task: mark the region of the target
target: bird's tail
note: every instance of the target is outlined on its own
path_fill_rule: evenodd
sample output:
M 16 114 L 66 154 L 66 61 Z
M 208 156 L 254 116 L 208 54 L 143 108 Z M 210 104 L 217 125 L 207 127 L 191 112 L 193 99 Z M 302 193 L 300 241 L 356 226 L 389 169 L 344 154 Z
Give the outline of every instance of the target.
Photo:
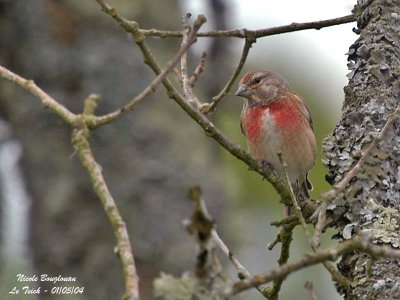
M 313 190 L 313 186 L 311 182 L 308 177 L 308 172 L 305 176 L 305 180 L 303 180 L 301 185 L 301 189 L 304 194 L 305 197 L 310 198 L 309 192 Z
M 310 199 L 309 191 L 313 191 L 313 186 L 311 182 L 308 178 L 308 172 L 305 176 L 300 178 L 296 183 L 297 184 L 293 184 L 293 188 L 294 194 L 301 207 L 303 205 L 302 204 L 306 199 Z M 284 214 L 285 217 L 291 216 L 292 212 L 292 206 L 285 205 Z

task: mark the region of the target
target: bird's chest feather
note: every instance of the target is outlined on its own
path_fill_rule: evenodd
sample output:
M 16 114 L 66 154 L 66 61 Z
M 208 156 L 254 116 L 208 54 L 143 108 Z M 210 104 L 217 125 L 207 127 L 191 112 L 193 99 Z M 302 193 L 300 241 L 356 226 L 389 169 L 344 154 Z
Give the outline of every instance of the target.
M 265 115 L 267 108 L 263 106 L 258 107 L 254 107 L 250 108 L 244 110 L 242 116 L 242 128 L 246 136 L 249 141 L 255 141 L 261 138 L 263 131 L 263 123 Z
M 266 105 L 247 108 L 243 113 L 242 118 L 242 124 L 244 132 L 249 141 L 256 141 L 266 135 L 271 138 L 276 134 L 285 134 L 285 131 L 291 132 L 291 130 L 296 131 L 296 130 L 302 122 L 304 118 L 302 118 L 299 112 L 296 108 L 289 105 L 283 101 L 276 101 Z

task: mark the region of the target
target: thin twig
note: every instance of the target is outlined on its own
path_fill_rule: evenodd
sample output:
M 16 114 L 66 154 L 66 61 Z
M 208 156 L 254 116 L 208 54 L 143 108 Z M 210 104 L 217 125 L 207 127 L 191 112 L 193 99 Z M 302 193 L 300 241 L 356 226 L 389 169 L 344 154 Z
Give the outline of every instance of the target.
M 200 75 L 204 70 L 205 62 L 205 60 L 207 56 L 206 52 L 203 52 L 200 58 L 200 61 L 196 67 L 196 68 L 189 80 L 189 86 L 193 88 Z
M 246 33 L 250 33 L 256 38 L 291 32 L 304 30 L 311 29 L 316 29 L 318 30 L 325 27 L 333 26 L 352 22 L 356 21 L 356 15 L 348 15 L 342 17 L 318 21 L 309 22 L 303 23 L 292 23 L 287 25 L 263 29 L 257 30 L 238 29 L 234 30 L 218 30 L 203 32 L 199 32 L 198 35 L 200 37 L 227 37 L 246 38 Z M 140 32 L 142 35 L 149 36 L 154 36 L 163 38 L 178 37 L 182 37 L 182 31 L 169 31 L 153 29 L 141 29 Z
M 298 222 L 299 222 L 297 217 L 296 215 L 293 215 L 286 217 L 283 219 L 278 221 L 274 221 L 269 224 L 276 227 L 279 227 L 283 225 L 294 223 L 299 224 Z
M 210 258 L 209 256 L 213 254 L 213 246 L 208 242 L 212 239 L 217 246 L 229 259 L 238 271 L 238 277 L 241 279 L 249 278 L 251 275 L 228 248 L 219 236 L 216 230 L 212 218 L 209 213 L 205 202 L 201 196 L 201 189 L 197 185 L 189 189 L 188 197 L 195 202 L 195 209 L 192 215 L 191 220 L 186 227 L 189 233 L 193 234 L 197 234 L 197 239 L 199 246 L 199 253 L 197 257 L 196 274 L 199 278 L 207 278 L 209 268 L 208 267 Z M 258 291 L 265 296 L 265 291 L 268 290 L 261 286 L 256 286 Z M 219 262 L 217 262 L 217 268 L 221 268 Z
M 72 143 L 80 159 L 82 164 L 89 174 L 91 178 L 93 187 L 101 202 L 114 231 L 117 241 L 117 253 L 121 261 L 123 267 L 125 284 L 125 293 L 124 300 L 139 300 L 139 278 L 137 274 L 134 258 L 126 225 L 121 216 L 117 206 L 110 192 L 103 176 L 101 167 L 94 158 L 90 144 L 88 140 L 89 133 L 89 129 L 86 125 L 80 129 L 74 129 L 72 136 Z M 84 114 L 93 112 L 96 104 L 89 103 L 96 101 L 97 97 L 88 98 L 85 104 Z
M 232 251 L 230 251 L 226 245 L 219 236 L 215 229 L 214 228 L 211 233 L 213 239 L 216 244 L 220 249 L 229 259 L 238 271 L 238 276 L 240 279 L 244 279 L 250 277 L 251 275 L 245 267 L 241 264 Z
M 228 94 L 238 76 L 239 75 L 246 60 L 250 49 L 252 45 L 256 40 L 257 39 L 254 39 L 252 35 L 248 35 L 245 41 L 242 52 L 241 57 L 238 64 L 230 78 L 227 83 L 218 95 L 216 95 L 208 105 L 204 107 L 205 108 L 201 111 L 204 113 L 208 113 L 214 111 L 216 107 L 222 99 L 224 96 Z
M 103 116 L 95 117 L 91 123 L 91 127 L 94 128 L 109 123 L 135 108 L 137 104 L 138 104 L 151 94 L 155 92 L 156 88 L 164 79 L 174 67 L 177 63 L 186 53 L 190 46 L 194 44 L 197 40 L 196 35 L 197 30 L 207 21 L 204 16 L 200 15 L 194 23 L 198 22 L 198 26 L 193 28 L 186 38 L 178 52 L 175 55 L 166 65 L 165 67 L 153 80 L 145 89 L 128 103 L 122 107 L 113 112 Z
M 209 214 L 204 201 L 202 198 L 202 193 L 200 187 L 194 186 L 189 189 L 188 196 L 195 203 L 195 207 L 193 212 L 189 226 L 187 226 L 188 232 L 196 235 L 197 239 L 197 243 L 199 247 L 199 251 L 197 257 L 196 267 L 195 272 L 196 276 L 201 279 L 207 279 L 209 276 L 209 268 L 211 260 L 210 256 L 212 252 L 211 249 L 212 247 L 210 242 L 211 240 L 212 231 L 214 227 L 214 222 Z
M 212 237 L 215 243 L 220 249 L 229 259 L 238 271 L 238 275 L 239 279 L 243 280 L 251 277 L 251 274 L 249 272 L 240 262 L 235 256 L 233 252 L 229 250 L 229 249 L 219 236 L 216 230 L 214 228 L 211 232 Z M 259 286 L 255 286 L 258 291 L 264 296 L 267 297 L 269 289 L 260 285 Z
M 70 111 L 68 109 L 53 98 L 36 85 L 33 80 L 28 80 L 16 74 L 2 66 L 0 66 L 0 75 L 1 77 L 14 83 L 28 91 L 39 99 L 41 100 L 43 106 L 52 110 L 67 123 L 73 126 L 77 125 L 78 116 Z
M 325 201 L 323 202 L 322 202 L 320 207 L 319 208 L 319 213 L 318 220 L 315 227 L 315 231 L 313 236 L 311 242 L 314 248 L 318 249 L 320 246 L 320 238 L 323 230 L 326 224 L 326 216 L 327 202 Z
M 345 241 L 333 247 L 323 250 L 318 251 L 315 253 L 305 255 L 301 258 L 291 263 L 287 263 L 264 274 L 255 275 L 250 278 L 234 283 L 231 291 L 226 296 L 228 297 L 246 290 L 258 285 L 273 281 L 277 278 L 285 277 L 292 273 L 304 268 L 321 263 L 325 261 L 333 261 L 345 254 L 355 251 L 360 251 L 368 254 L 374 257 L 385 257 L 389 258 L 400 259 L 400 250 L 395 250 L 387 246 L 379 246 L 371 244 L 369 241 L 361 238 L 356 238 L 352 240 Z
M 201 106 L 201 103 L 193 93 L 188 74 L 187 52 L 181 56 L 181 70 L 182 84 L 184 95 L 184 96 L 187 100 L 189 104 L 198 108 Z M 189 20 L 192 14 L 188 13 L 183 17 L 183 25 L 184 29 L 183 32 L 184 32 L 182 40 L 182 45 L 184 45 L 188 40 L 192 32 L 192 28 L 190 27 Z
M 308 280 L 305 284 L 305 289 L 307 289 L 312 299 L 313 300 L 319 300 L 318 296 L 314 287 L 313 283 L 309 281 Z
M 293 231 L 294 227 L 295 229 L 296 224 L 292 223 L 293 224 L 282 226 L 280 231 L 278 235 L 279 242 L 281 243 L 281 252 L 278 261 L 279 266 L 286 264 L 289 258 L 290 254 L 290 246 L 292 241 Z M 267 295 L 269 299 L 277 299 L 283 282 L 285 277 L 281 277 L 273 280 L 273 284 L 272 287 L 267 289 Z

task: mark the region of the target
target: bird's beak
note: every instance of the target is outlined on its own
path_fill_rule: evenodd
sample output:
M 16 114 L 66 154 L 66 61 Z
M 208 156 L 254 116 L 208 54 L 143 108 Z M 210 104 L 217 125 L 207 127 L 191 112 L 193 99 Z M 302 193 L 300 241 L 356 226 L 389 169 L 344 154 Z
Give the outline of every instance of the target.
M 250 89 L 249 90 L 247 86 L 242 84 L 243 85 L 240 85 L 234 95 L 237 96 L 245 97 L 250 95 L 251 94 L 251 90 Z

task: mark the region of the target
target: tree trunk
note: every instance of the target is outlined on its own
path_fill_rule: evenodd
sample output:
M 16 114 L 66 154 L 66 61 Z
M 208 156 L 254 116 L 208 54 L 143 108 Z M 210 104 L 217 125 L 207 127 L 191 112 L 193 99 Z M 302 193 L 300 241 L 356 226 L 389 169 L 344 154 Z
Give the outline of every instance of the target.
M 325 162 L 329 169 L 327 179 L 331 184 L 340 181 L 363 154 L 363 150 L 378 136 L 389 116 L 400 103 L 400 1 L 384 0 L 359 0 L 355 9 L 358 16 L 356 32 L 361 36 L 349 49 L 349 83 L 345 90 L 345 99 L 342 118 L 331 135 L 324 142 Z M 400 245 L 399 227 L 400 221 L 400 166 L 400 124 L 397 120 L 378 142 L 376 147 L 369 155 L 360 172 L 353 178 L 349 187 L 332 202 L 333 213 L 337 217 L 334 225 L 339 226 L 341 238 L 347 239 L 358 234 L 367 234 L 373 244 L 385 244 L 397 249 Z M 339 264 L 340 272 L 353 282 L 351 290 L 342 290 L 345 299 L 400 299 L 400 261 L 380 258 L 376 259 L 365 254 L 354 252 L 342 258 Z

